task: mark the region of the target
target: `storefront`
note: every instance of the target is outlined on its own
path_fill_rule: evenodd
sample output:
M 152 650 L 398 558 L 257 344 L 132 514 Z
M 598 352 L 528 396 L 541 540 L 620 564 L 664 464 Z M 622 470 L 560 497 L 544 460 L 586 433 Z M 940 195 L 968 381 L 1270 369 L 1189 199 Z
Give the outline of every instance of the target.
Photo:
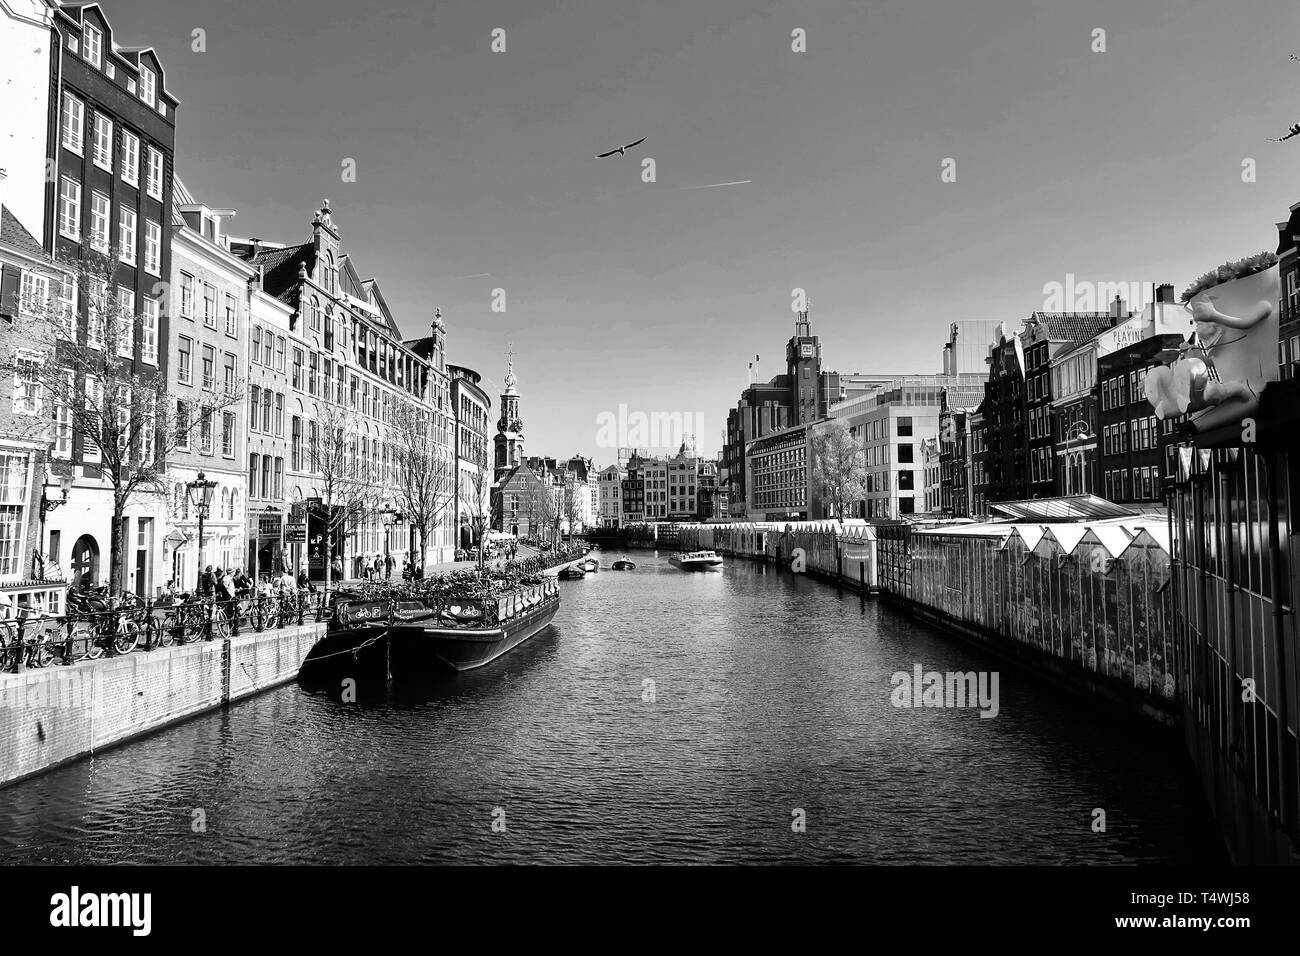
M 274 506 L 268 506 L 260 510 L 250 512 L 249 554 L 248 563 L 250 575 L 258 582 L 292 571 L 284 551 L 284 513 Z

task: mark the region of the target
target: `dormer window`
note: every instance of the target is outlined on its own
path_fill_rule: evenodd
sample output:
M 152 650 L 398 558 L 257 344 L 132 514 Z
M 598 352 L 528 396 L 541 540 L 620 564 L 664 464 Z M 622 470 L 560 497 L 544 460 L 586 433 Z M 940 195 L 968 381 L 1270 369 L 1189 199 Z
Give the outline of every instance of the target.
M 92 25 L 88 23 L 83 25 L 82 44 L 82 54 L 85 60 L 97 68 L 102 66 L 102 32 Z
M 139 73 L 139 97 L 151 107 L 156 105 L 156 73 L 141 65 Z

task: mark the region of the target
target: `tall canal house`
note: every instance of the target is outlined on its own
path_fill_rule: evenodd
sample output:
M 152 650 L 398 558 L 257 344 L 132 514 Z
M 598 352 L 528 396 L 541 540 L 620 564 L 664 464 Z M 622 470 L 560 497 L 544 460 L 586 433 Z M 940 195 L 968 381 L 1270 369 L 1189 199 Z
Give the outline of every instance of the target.
M 173 162 L 178 101 L 168 90 L 163 66 L 151 48 L 118 45 L 112 27 L 97 4 L 64 4 L 46 11 L 50 26 L 49 96 L 44 148 L 51 175 L 32 182 L 30 156 L 14 163 L 22 178 L 8 182 L 7 190 L 44 197 L 41 245 L 56 260 L 76 260 L 90 250 L 102 253 L 117 250 L 113 277 L 129 327 L 118 336 L 113 360 L 143 374 L 156 370 L 166 381 L 169 371 L 170 320 L 165 305 L 165 284 L 172 270 Z M 41 485 L 71 477 L 73 484 L 66 503 L 45 515 L 43 548 L 49 568 L 102 583 L 108 581 L 113 505 L 95 438 L 56 424 L 52 455 Z M 160 539 L 168 514 L 168 495 L 139 492 L 128 506 L 120 527 L 125 589 L 142 593 L 169 574 Z M 106 280 L 89 289 L 66 285 L 64 293 L 80 348 L 102 348 L 101 332 L 112 292 Z M 131 453 L 152 456 L 153 448 L 143 445 Z M 23 107 L 30 113 L 34 102 L 29 98 Z
M 229 251 L 226 227 L 235 210 L 215 209 L 195 200 L 179 179 L 175 179 L 171 230 L 173 250 L 169 308 L 171 361 L 168 382 L 181 441 L 169 460 L 169 531 L 153 544 L 162 551 L 169 579 L 186 588 L 194 587 L 204 565 L 229 568 L 243 565 L 249 483 L 244 478 L 248 430 L 283 430 L 284 392 L 280 390 L 272 404 L 270 388 L 247 388 L 249 326 L 248 315 L 249 285 L 256 271 Z M 187 487 L 201 473 L 215 485 L 204 521 L 204 539 L 200 547 L 198 516 Z M 195 410 L 203 406 L 203 396 L 217 391 L 232 397 L 247 391 L 253 398 L 248 407 L 235 403 L 201 416 Z M 144 580 L 141 593 L 153 594 L 153 581 Z M 262 361 L 259 329 L 257 362 Z M 260 400 L 267 398 L 264 416 Z

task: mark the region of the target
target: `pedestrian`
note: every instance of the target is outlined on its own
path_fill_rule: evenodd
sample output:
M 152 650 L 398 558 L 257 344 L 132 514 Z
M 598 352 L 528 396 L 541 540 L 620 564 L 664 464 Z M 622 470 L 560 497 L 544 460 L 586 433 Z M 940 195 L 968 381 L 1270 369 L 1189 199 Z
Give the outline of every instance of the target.
M 210 596 L 213 594 L 215 586 L 215 578 L 212 565 L 207 565 L 204 571 L 200 577 L 200 584 L 199 589 L 201 595 Z
M 334 578 L 337 580 L 342 580 L 343 572 L 343 564 L 339 556 L 335 555 L 331 566 Z
M 385 562 L 386 578 L 392 579 L 392 572 L 395 562 L 391 554 L 385 555 Z

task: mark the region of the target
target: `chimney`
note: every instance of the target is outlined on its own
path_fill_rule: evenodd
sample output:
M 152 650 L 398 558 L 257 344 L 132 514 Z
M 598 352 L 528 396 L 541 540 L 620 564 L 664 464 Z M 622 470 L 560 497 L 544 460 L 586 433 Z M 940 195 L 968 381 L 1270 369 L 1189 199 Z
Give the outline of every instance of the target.
M 1126 306 L 1124 300 L 1117 294 L 1111 304 L 1110 309 L 1110 314 L 1112 321 L 1112 325 L 1117 323 L 1121 319 L 1127 317 Z
M 1160 303 L 1174 304 L 1174 287 L 1170 284 L 1166 283 L 1158 286 L 1156 292 L 1156 301 Z
M 0 168 L 0 207 L 3 207 L 4 203 L 5 190 L 4 185 L 7 178 L 7 172 L 5 168 Z

